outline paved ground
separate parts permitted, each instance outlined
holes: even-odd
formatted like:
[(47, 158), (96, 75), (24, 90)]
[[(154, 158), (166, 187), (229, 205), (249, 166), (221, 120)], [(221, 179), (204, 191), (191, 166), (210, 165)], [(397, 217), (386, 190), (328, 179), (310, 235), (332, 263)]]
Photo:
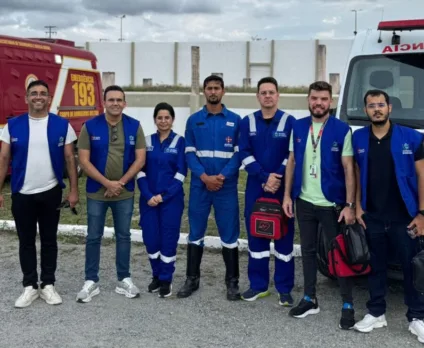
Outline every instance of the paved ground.
[[(21, 290), (20, 280), (21, 276), (18, 258), (17, 239), (14, 234), (0, 232), (0, 267), (1, 271), (0, 286), (1, 291), (0, 304), (0, 347), (213, 347), (377, 347), (422, 347), (408, 331), (401, 291), (397, 289), (390, 291), (388, 298), (389, 308), (387, 316), (389, 327), (366, 334), (342, 331), (337, 328), (340, 311), (340, 303), (337, 286), (331, 281), (320, 276), (318, 290), (321, 311), (319, 315), (300, 320), (287, 317), (288, 310), (279, 307), (274, 289), (271, 297), (252, 303), (241, 302), (231, 303), (225, 299), (225, 289), (223, 285), (223, 264), (221, 255), (216, 252), (205, 252), (202, 267), (201, 289), (190, 298), (181, 300), (173, 296), (168, 299), (161, 299), (145, 290), (150, 279), (148, 262), (144, 247), (139, 244), (133, 246), (132, 253), (133, 278), (142, 290), (141, 298), (131, 300), (114, 293), (115, 280), (114, 243), (107, 243), (102, 250), (101, 275), (101, 294), (88, 304), (75, 303), (75, 295), (83, 284), (84, 245), (61, 243), (60, 248), (57, 288), (64, 300), (63, 305), (52, 307), (39, 298), (27, 309), (15, 309), (13, 305)], [(357, 319), (364, 315), (367, 294), (363, 284), (358, 282), (355, 292)], [(180, 247), (174, 284), (175, 290), (182, 284), (185, 266), (185, 251)], [(302, 269), (298, 259), (296, 265), (296, 286), (293, 293), (297, 301), (302, 294)], [(246, 267), (247, 256), (244, 252), (241, 256), (241, 285), (244, 290), (247, 285)]]

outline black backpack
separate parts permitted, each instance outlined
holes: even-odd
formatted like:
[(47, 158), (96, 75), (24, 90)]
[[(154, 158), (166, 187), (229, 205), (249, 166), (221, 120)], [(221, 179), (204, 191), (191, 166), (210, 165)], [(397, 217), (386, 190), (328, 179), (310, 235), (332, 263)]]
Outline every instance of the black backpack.
[(354, 224), (350, 225), (342, 224), (342, 233), (346, 248), (347, 262), (351, 265), (368, 265), (370, 261), (370, 254), (366, 238), (365, 232), (363, 228), (358, 222)]

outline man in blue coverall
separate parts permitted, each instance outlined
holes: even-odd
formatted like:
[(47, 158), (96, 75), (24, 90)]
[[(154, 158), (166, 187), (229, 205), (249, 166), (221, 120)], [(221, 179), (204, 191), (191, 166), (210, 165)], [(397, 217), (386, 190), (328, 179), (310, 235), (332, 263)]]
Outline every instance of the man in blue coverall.
[(187, 163), (191, 173), (189, 208), (188, 214), (190, 227), (188, 239), (186, 282), (176, 295), (181, 298), (188, 297), (199, 288), (201, 259), (203, 254), (204, 238), (212, 205), (214, 209), (216, 222), (222, 245), (222, 252), (226, 268), (225, 280), (228, 300), (236, 300), (240, 299), (238, 283), (239, 275), (238, 252), (238, 239), (240, 230), (239, 221), (239, 211), (237, 185), (240, 163), (238, 148), (238, 140), (240, 116), (228, 110), (220, 101), (225, 93), (224, 82), (221, 77), (212, 75), (206, 78), (203, 85), (206, 104), (201, 110), (191, 115), (187, 121), (185, 134)]
[[(239, 143), (241, 160), (248, 174), (245, 199), (245, 217), (249, 248), (248, 276), (250, 283), (250, 288), (242, 294), (242, 300), (251, 301), (268, 295), (269, 277), (270, 239), (251, 236), (250, 227), (250, 217), (256, 200), (261, 197), (278, 199), (282, 203), (284, 185), (281, 185), (289, 152), (289, 143), (291, 131), (295, 121), (294, 117), (278, 109), (278, 101), (279, 97), (277, 81), (271, 77), (264, 77), (258, 83), (257, 96), (261, 109), (243, 119), (240, 126), (240, 136)], [(294, 263), (293, 254), (294, 218), (288, 220), (288, 234), (275, 242), (275, 270), (274, 279), (276, 288), (279, 294), (279, 304), (285, 306), (293, 306), (293, 300), (290, 293), (294, 285)]]

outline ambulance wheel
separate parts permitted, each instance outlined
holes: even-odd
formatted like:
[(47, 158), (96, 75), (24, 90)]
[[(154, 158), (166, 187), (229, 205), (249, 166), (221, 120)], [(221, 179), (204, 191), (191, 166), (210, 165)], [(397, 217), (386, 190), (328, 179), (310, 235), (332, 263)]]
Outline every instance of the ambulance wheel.
[(328, 253), (326, 245), (328, 245), (327, 241), (326, 243), (324, 232), (323, 234), (321, 223), (318, 227), (317, 244), (317, 262), (318, 270), (321, 274), (330, 279), (337, 279), (329, 273), (328, 264)]

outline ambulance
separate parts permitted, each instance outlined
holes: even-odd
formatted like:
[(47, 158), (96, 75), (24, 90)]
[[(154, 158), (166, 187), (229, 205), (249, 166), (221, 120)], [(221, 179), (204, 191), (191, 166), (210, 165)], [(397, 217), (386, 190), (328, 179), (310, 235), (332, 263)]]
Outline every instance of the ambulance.
[[(393, 122), (419, 130), (424, 132), (424, 19), (412, 20), (380, 21), (375, 31), (371, 29), (357, 34), (352, 44), (350, 56), (348, 60), (344, 80), (342, 84), (335, 116), (348, 123), (353, 131), (369, 124), (368, 118), (364, 111), (364, 95), (370, 89), (379, 89), (388, 93), (392, 107), (390, 118)], [(324, 237), (320, 230), (317, 257), (320, 272), (329, 277)], [(388, 265), (388, 278), (399, 280), (403, 278), (402, 271), (396, 254), (393, 249), (390, 254), (393, 256)]]
[(25, 101), (26, 88), (30, 82), (40, 79), (45, 81), (49, 86), (52, 99), (49, 111), (69, 120), (78, 135), (84, 123), (89, 119), (103, 112), (101, 78), (97, 66), (97, 60), (94, 54), (85, 50), (75, 47), (74, 42), (60, 39), (25, 39), (0, 35), (0, 132), (9, 118), (19, 115), (28, 111)]

